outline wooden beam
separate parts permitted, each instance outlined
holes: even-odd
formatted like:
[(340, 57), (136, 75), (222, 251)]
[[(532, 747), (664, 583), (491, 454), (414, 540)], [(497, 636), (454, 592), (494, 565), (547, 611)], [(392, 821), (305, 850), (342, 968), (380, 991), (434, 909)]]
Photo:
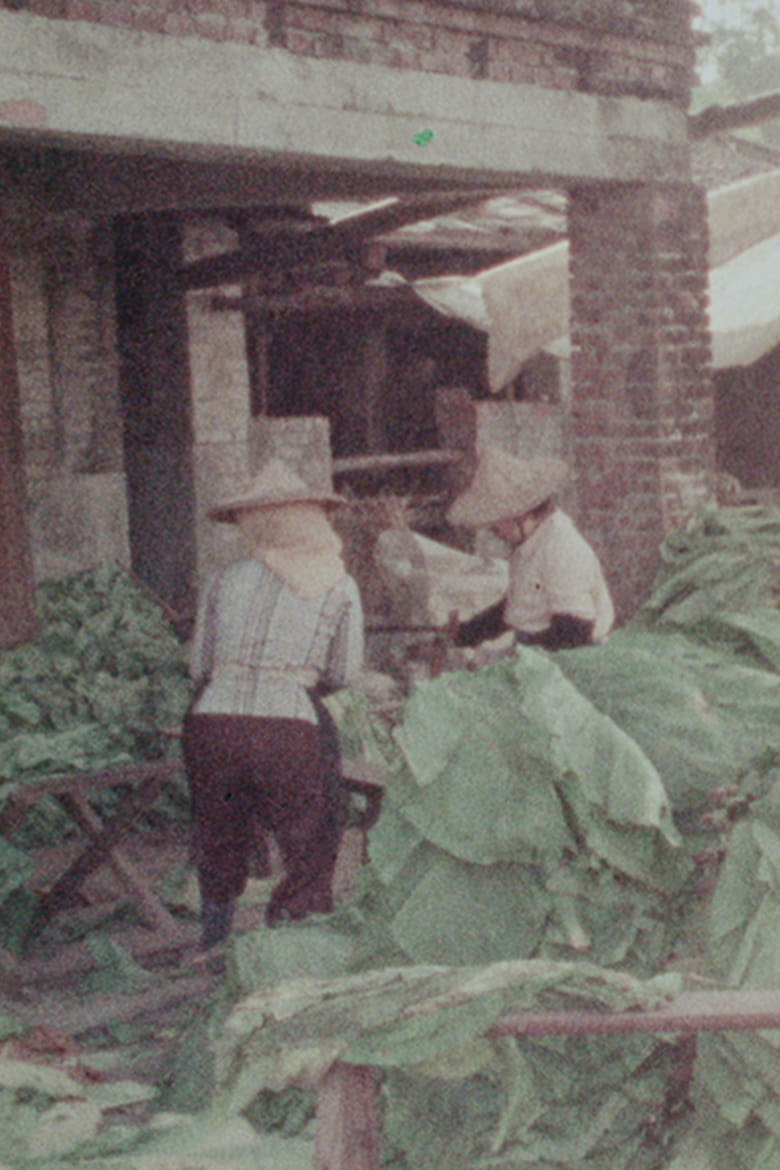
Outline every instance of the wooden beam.
[(178, 215), (148, 215), (114, 220), (115, 292), (120, 395), (123, 424), (123, 447), (132, 569), (149, 590), (175, 612), (188, 616), (194, 611), (196, 590), (195, 501), (192, 410), (185, 298), (177, 279), (181, 266), (181, 224)]
[(252, 277), (277, 277), (289, 271), (335, 259), (344, 259), (356, 264), (359, 260), (362, 248), (356, 240), (344, 239), (339, 233), (330, 237), (324, 229), (302, 228), (284, 235), (258, 237), (241, 249), (191, 262), (182, 269), (180, 276), (183, 287), (189, 289), (204, 289), (237, 283)]
[(311, 285), (289, 293), (252, 293), (248, 296), (231, 296), (216, 294), (210, 298), (210, 305), (213, 311), (243, 311), (251, 314), (259, 320), (271, 317), (340, 312), (351, 310), (359, 310), (380, 312), (413, 304), (422, 308), (422, 302), (408, 286), (370, 286), (356, 284), (343, 286)]
[(379, 453), (338, 458), (333, 461), (333, 475), (368, 472), (380, 473), (401, 468), (423, 468), (447, 466), (459, 457), (452, 452), (431, 450), (400, 453)]
[(692, 138), (703, 138), (718, 133), (763, 123), (780, 117), (780, 91), (773, 91), (747, 100), (725, 105), (711, 105), (689, 119), (689, 130)]
[(136, 791), (127, 797), (114, 817), (104, 823), (85, 848), (40, 900), (39, 909), (44, 920), (48, 920), (61, 909), (71, 904), (87, 877), (106, 861), (109, 854), (136, 823), (141, 815), (149, 810), (169, 779), (170, 773), (170, 761), (162, 760), (159, 770), (151, 772)]
[(491, 1031), (492, 1036), (529, 1036), (566, 1035), (570, 1036), (632, 1034), (692, 1034), (704, 1031), (742, 1031), (780, 1028), (780, 989), (762, 990), (710, 990), (684, 993), (664, 1007), (620, 1012), (609, 1011), (575, 1010), (556, 1012), (518, 1012), (509, 1014), (498, 1022)]
[(382, 402), (386, 391), (388, 372), (386, 332), (384, 320), (374, 318), (367, 323), (362, 340), (363, 386), (358, 405), (362, 412), (362, 428), (368, 450), (374, 452), (381, 451), (385, 446), (385, 432), (382, 408)]
[(325, 1074), (318, 1087), (316, 1112), (317, 1124), (315, 1139), (314, 1170), (378, 1170), (380, 1155), (380, 1120), (376, 1073), (372, 1068), (336, 1063)]
[(435, 193), (408, 199), (389, 199), (323, 226), (302, 224), (300, 229), (281, 233), (277, 229), (262, 235), (256, 235), (240, 249), (195, 261), (183, 267), (180, 278), (186, 288), (207, 288), (236, 282), (251, 276), (271, 276), (304, 266), (336, 259), (344, 259), (355, 264), (360, 263), (365, 243), (373, 236), (418, 221), (481, 202), (498, 192), (492, 191), (462, 191)]
[[(149, 882), (118, 845), (108, 851), (106, 858), (107, 863), (117, 876), (123, 886), (131, 889), (151, 928), (175, 933), (177, 924), (160, 900), (156, 896)], [(91, 840), (95, 839), (105, 826), (83, 795), (63, 793), (58, 798), (66, 811)]]
[[(168, 980), (132, 994), (125, 994), (116, 991), (91, 995), (84, 1002), (66, 1004), (60, 991), (48, 995), (35, 986), (33, 1003), (14, 998), (14, 1018), (30, 1027), (47, 1027), (60, 1029), (76, 1037), (118, 1023), (128, 1023), (170, 1012), (183, 1005), (203, 1002), (214, 991), (214, 978), (202, 975), (180, 976), (174, 981)], [(19, 976), (28, 990), (35, 980), (37, 964), (26, 960), (19, 968)], [(74, 973), (66, 969), (60, 972), (61, 981)], [(74, 1093), (78, 1092), (78, 1086), (74, 1081)], [(94, 958), (90, 966), (94, 968)]]
[(0, 647), (8, 647), (30, 640), (35, 636), (37, 625), (33, 565), (27, 524), (19, 385), (14, 336), (10, 276), (8, 264), (6, 236), (0, 211)]

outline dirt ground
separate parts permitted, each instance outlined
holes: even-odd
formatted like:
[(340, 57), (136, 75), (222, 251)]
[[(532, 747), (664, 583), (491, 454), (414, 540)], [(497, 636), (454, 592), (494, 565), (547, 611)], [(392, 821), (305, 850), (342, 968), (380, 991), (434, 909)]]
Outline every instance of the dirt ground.
[[(160, 928), (143, 921), (143, 913), (107, 863), (85, 881), (77, 904), (59, 912), (20, 956), (0, 951), (0, 1017), (12, 1023), (0, 1045), (0, 1058), (26, 1059), (75, 1070), (80, 1076), (159, 1083), (181, 1034), (191, 1021), (194, 1008), (206, 1004), (224, 977), (197, 962), (199, 933), (197, 884), (191, 861), (187, 826), (175, 825), (132, 835), (122, 842), (122, 855), (142, 873), (171, 916), (170, 927)], [(262, 928), (264, 904), (278, 874), (278, 860), (271, 851), (272, 876), (252, 876), (238, 907), (233, 929), (237, 933)], [(33, 889), (46, 890), (80, 849), (79, 841), (34, 853)], [(334, 882), (338, 899), (347, 898), (362, 849), (361, 834), (347, 831)]]

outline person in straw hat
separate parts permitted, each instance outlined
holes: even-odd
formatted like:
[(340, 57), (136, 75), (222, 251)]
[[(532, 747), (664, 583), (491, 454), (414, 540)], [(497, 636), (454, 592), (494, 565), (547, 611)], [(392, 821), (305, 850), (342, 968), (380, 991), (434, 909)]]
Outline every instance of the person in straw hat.
[(261, 469), (247, 489), (210, 510), (212, 520), (236, 525), (249, 545), (250, 554), (230, 565), (212, 580), (200, 598), (191, 651), (191, 671), (198, 695), (184, 725), (183, 750), (193, 807), (198, 881), (201, 895), (202, 949), (207, 952), (229, 934), (236, 900), (247, 884), (256, 821), (276, 838), (284, 867), (283, 877), (273, 890), (265, 912), (267, 925), (332, 910), (332, 878), (346, 810), (333, 747), (334, 735), (320, 696), (349, 683), (363, 668), (363, 615), (357, 584), (344, 568), (340, 540), (330, 522), (329, 511), (344, 500), (330, 491), (314, 491), (284, 463), (274, 458)]
[(521, 460), (496, 447), (486, 445), (478, 450), (476, 468), (470, 485), (454, 500), (447, 517), (454, 526), (490, 529), (510, 546), (508, 594), (497, 605), (456, 627), (455, 644), (469, 647), (514, 629), (518, 641), (555, 650), (604, 641), (612, 626), (615, 613), (598, 557), (567, 515), (556, 505), (555, 498), (569, 476), (566, 462), (549, 456)]

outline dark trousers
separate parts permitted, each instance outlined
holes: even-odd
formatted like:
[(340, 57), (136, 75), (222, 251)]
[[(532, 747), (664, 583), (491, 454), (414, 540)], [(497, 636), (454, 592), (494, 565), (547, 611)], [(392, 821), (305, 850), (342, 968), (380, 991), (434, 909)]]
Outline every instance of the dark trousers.
[(297, 919), (312, 913), (328, 913), (332, 908), (332, 878), (343, 825), (338, 796), (331, 773), (333, 764), (323, 756), (320, 727), (304, 720), (193, 713), (184, 722), (183, 749), (192, 802), (199, 887), (204, 902), (223, 903), (236, 899), (246, 887), (257, 822), (276, 837), (285, 872), (272, 894), (266, 910), (266, 922), (272, 926), (285, 914)]

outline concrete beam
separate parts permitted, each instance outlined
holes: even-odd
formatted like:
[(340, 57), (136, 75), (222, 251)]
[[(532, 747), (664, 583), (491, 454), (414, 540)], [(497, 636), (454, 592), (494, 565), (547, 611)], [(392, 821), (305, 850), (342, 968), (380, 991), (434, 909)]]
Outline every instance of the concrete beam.
[(780, 168), (749, 177), (711, 191), (708, 195), (708, 210), (710, 237), (710, 266), (714, 267), (725, 263), (762, 241), (780, 234)]
[[(93, 147), (115, 149), (118, 143), (234, 154), (333, 167), (384, 167), (389, 174), (427, 173), (457, 181), (478, 175), (500, 181), (532, 177), (555, 182), (590, 180), (686, 182), (688, 178), (686, 113), (669, 103), (593, 95), (292, 55), (285, 50), (168, 36), (0, 10), (0, 134), (32, 141), (89, 139)], [(426, 129), (433, 132), (422, 144), (414, 139)]]

